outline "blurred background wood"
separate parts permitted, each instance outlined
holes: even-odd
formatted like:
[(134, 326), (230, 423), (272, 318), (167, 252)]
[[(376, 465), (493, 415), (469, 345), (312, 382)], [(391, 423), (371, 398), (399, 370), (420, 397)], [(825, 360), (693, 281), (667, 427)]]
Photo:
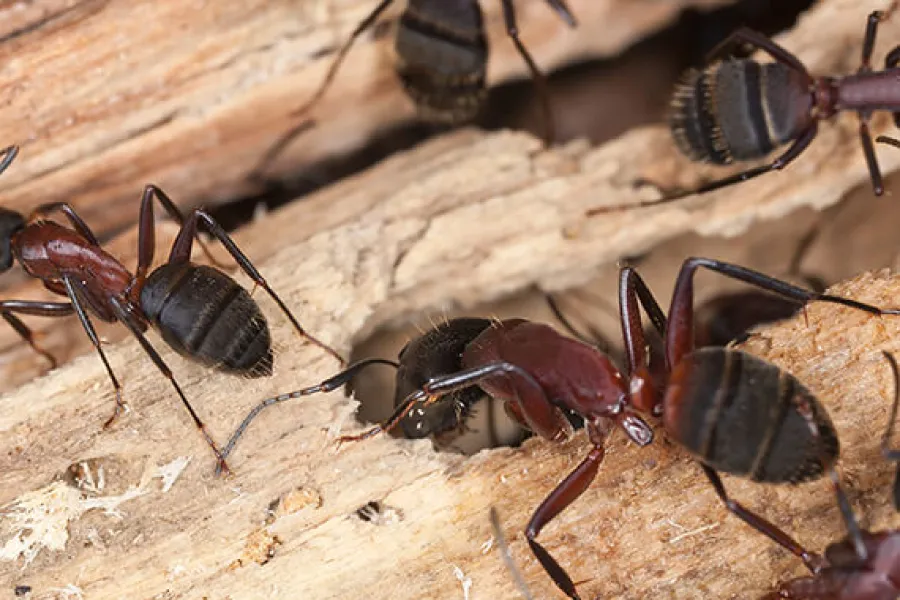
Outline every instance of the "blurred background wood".
[[(136, 199), (144, 183), (157, 182), (184, 206), (221, 202), (259, 191), (259, 185), (245, 178), (271, 144), (299, 121), (289, 115), (313, 94), (335, 52), (356, 24), (377, 5), (373, 0), (294, 0), (192, 3), (150, 0), (85, 0), (74, 2), (43, 1), (32, 3), (0, 2), (0, 62), (3, 66), (0, 102), (9, 117), (0, 124), (0, 141), (22, 145), (22, 161), (0, 180), (5, 206), (24, 211), (45, 200), (72, 200), (102, 237), (134, 223)], [(314, 113), (318, 126), (297, 140), (270, 171), (276, 177), (357, 149), (377, 133), (414, 120), (414, 110), (392, 73), (392, 30), (381, 26), (360, 38), (328, 94)], [(577, 59), (614, 54), (674, 19), (683, 6), (714, 7), (730, 0), (573, 0), (569, 2), (581, 25), (570, 31), (542, 1), (518, 2), (521, 36), (542, 67), (550, 70)], [(527, 69), (504, 33), (499, 1), (485, 1), (484, 8), (492, 52), (489, 63), (489, 84), (524, 76)], [(395, 19), (403, 3), (398, 1), (385, 22)]]

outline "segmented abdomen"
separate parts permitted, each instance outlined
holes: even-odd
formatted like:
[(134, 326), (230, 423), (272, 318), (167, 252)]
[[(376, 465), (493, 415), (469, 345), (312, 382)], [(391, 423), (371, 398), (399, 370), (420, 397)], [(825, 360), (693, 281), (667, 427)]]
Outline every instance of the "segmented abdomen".
[(251, 376), (271, 375), (273, 359), (270, 336), (267, 323), (258, 306), (245, 289), (224, 273), (212, 267), (189, 264), (165, 264), (150, 274), (141, 292), (141, 306), (148, 319), (158, 328), (165, 341), (182, 355), (202, 363)]
[[(825, 410), (811, 392), (788, 372), (747, 353), (720, 348), (703, 348), (686, 357), (673, 371), (665, 402), (664, 420), (667, 431), (702, 461), (718, 471), (744, 476), (757, 481), (794, 483), (819, 478), (824, 471), (823, 460), (828, 466), (835, 461), (839, 452), (839, 443), (833, 426)], [(798, 407), (807, 405), (822, 436), (816, 440)]]

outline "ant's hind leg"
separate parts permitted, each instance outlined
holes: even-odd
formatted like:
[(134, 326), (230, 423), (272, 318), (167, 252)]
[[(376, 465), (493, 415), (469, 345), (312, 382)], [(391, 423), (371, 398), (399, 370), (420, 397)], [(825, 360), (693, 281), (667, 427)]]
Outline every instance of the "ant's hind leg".
[(345, 366), (346, 362), (338, 352), (305, 330), (290, 310), (266, 281), (248, 258), (216, 220), (202, 209), (195, 209), (188, 216), (172, 246), (168, 263), (183, 263), (189, 261), (193, 240), (197, 234), (198, 229), (201, 223), (211, 235), (220, 241), (241, 269), (258, 285), (264, 289), (275, 302), (300, 336), (321, 349), (337, 360), (341, 366)]

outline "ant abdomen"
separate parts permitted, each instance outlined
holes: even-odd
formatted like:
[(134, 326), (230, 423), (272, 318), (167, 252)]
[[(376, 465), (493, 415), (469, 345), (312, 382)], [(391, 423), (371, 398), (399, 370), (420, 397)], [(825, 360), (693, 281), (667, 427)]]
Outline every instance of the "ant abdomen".
[(729, 60), (714, 64), (700, 71), (691, 69), (677, 86), (670, 107), (669, 122), (677, 147), (692, 160), (721, 164), (761, 158), (777, 147), (796, 138), (809, 127), (811, 106), (810, 93), (801, 75), (781, 63), (762, 64), (749, 60)]
[[(704, 463), (716, 470), (771, 483), (797, 483), (818, 478), (839, 456), (839, 444), (835, 430), (825, 410), (812, 393), (791, 374), (748, 353), (722, 348), (703, 348), (687, 356), (673, 370), (667, 395), (664, 416), (666, 430)], [(819, 430), (819, 438), (814, 437), (804, 416), (798, 409), (807, 405)]]
[(147, 318), (157, 327), (165, 341), (180, 354), (207, 365), (253, 377), (266, 376), (272, 374), (273, 358), (270, 335), (266, 320), (256, 303), (245, 289), (226, 274), (213, 267), (188, 263), (169, 263), (158, 268), (149, 275), (141, 291), (140, 304)]
[(396, 42), (398, 60), (396, 69), (408, 95), (413, 99), (422, 118), (430, 122), (452, 125), (470, 121), (476, 117), (486, 97), (485, 77), (487, 58), (487, 44), (483, 27), (483, 16), (478, 2), (458, 2), (426, 0), (411, 0), (401, 17)]

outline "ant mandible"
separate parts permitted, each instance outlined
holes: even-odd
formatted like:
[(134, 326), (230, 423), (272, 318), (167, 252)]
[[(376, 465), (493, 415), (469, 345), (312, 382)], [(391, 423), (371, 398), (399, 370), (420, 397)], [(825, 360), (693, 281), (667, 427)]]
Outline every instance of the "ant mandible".
[[(791, 543), (790, 551), (813, 557), (805, 562), (813, 575), (797, 578), (781, 583), (775, 591), (764, 596), (759, 600), (894, 600), (900, 596), (900, 529), (873, 532), (863, 529), (859, 526), (848, 499), (833, 468), (828, 467), (839, 508), (848, 532), (847, 538), (828, 545), (825, 551), (824, 558), (808, 551), (784, 532), (779, 533)], [(900, 450), (888, 448), (895, 422), (900, 398), (900, 372), (895, 358), (889, 352), (883, 352), (891, 367), (895, 384), (894, 398), (889, 422), (882, 440), (882, 453), (887, 460), (900, 461)], [(900, 468), (894, 481), (893, 502), (895, 510), (900, 510)], [(814, 422), (809, 422), (813, 434), (817, 434)]]
[[(524, 532), (530, 548), (558, 587), (574, 600), (579, 598), (572, 578), (536, 539), (543, 528), (585, 491), (597, 473), (604, 454), (604, 442), (615, 425), (640, 447), (651, 443), (654, 433), (638, 412), (660, 416), (668, 437), (682, 445), (698, 460), (721, 500), (732, 513), (781, 544), (785, 541), (774, 526), (728, 497), (718, 473), (727, 472), (760, 481), (797, 483), (822, 476), (822, 454), (830, 465), (838, 456), (838, 442), (826, 412), (810, 391), (789, 373), (757, 357), (733, 348), (694, 348), (693, 276), (701, 267), (802, 303), (815, 300), (842, 305), (877, 315), (900, 314), (900, 310), (885, 310), (846, 298), (809, 291), (740, 266), (704, 258), (688, 258), (683, 264), (675, 285), (668, 321), (646, 284), (631, 266), (621, 270), (619, 287), (620, 321), (625, 344), (626, 368), (622, 371), (597, 347), (560, 334), (549, 326), (515, 318), (495, 322), (464, 346), (458, 372), (432, 378), (407, 396), (387, 421), (360, 434), (339, 437), (339, 442), (361, 440), (396, 427), (416, 405), (434, 403), (441, 397), (476, 385), (489, 395), (504, 401), (508, 413), (519, 423), (544, 438), (558, 443), (571, 435), (570, 412), (583, 418), (592, 448), (580, 465), (554, 489), (535, 511)], [(317, 385), (263, 401), (245, 420), (243, 426), (264, 407), (290, 398), (337, 389), (361, 363)], [(665, 342), (662, 356), (646, 347), (640, 312), (641, 305)], [(814, 440), (804, 424), (803, 408), (807, 406), (822, 433)], [(240, 428), (225, 450), (230, 450)]]
[[(121, 387), (107, 359), (88, 313), (105, 322), (120, 322), (128, 328), (163, 375), (168, 378), (194, 422), (217, 457), (220, 469), (228, 470), (224, 458), (163, 359), (144, 336), (149, 324), (156, 326), (166, 343), (181, 355), (208, 366), (253, 377), (272, 374), (273, 356), (268, 325), (259, 307), (243, 287), (219, 269), (189, 262), (194, 238), (210, 256), (198, 234), (201, 225), (220, 241), (244, 272), (274, 300), (301, 337), (320, 347), (344, 365), (337, 352), (305, 331), (291, 312), (221, 226), (205, 211), (195, 208), (186, 219), (169, 197), (155, 185), (147, 185), (142, 196), (139, 220), (138, 263), (135, 275), (102, 249), (95, 235), (69, 204), (59, 201), (38, 206), (27, 219), (17, 212), (0, 208), (0, 273), (9, 270), (17, 260), (28, 274), (40, 280), (50, 292), (68, 297), (68, 302), (51, 302), (8, 300), (0, 301), (0, 314), (31, 347), (55, 365), (54, 358), (37, 344), (31, 331), (15, 314), (60, 317), (76, 314), (101, 359), (115, 390), (115, 410), (103, 427), (111, 425), (124, 406)], [(153, 204), (154, 197), (181, 226), (167, 262), (148, 274), (155, 251)], [(2, 151), (0, 173), (6, 170), (16, 157), (19, 148), (11, 146)], [(71, 229), (47, 219), (53, 212), (60, 212), (68, 219)]]
[[(669, 121), (676, 146), (692, 160), (722, 165), (761, 158), (777, 147), (791, 141), (790, 147), (771, 162), (704, 185), (692, 190), (665, 191), (662, 198), (633, 204), (598, 207), (588, 211), (588, 215), (658, 205), (691, 195), (709, 192), (786, 167), (806, 149), (816, 136), (819, 123), (844, 110), (856, 111), (860, 118), (859, 133), (874, 193), (881, 196), (884, 188), (868, 124), (873, 110), (886, 110), (892, 113), (895, 123), (900, 124), (900, 45), (887, 53), (884, 70), (873, 71), (871, 61), (878, 25), (892, 14), (898, 5), (895, 0), (885, 11), (874, 11), (868, 17), (862, 48), (861, 64), (855, 74), (841, 77), (812, 77), (798, 57), (759, 32), (744, 28), (735, 31), (712, 51), (703, 70), (690, 70), (676, 89), (672, 98)], [(742, 44), (767, 52), (776, 62), (763, 64), (751, 59), (717, 60), (728, 55), (734, 47)]]

